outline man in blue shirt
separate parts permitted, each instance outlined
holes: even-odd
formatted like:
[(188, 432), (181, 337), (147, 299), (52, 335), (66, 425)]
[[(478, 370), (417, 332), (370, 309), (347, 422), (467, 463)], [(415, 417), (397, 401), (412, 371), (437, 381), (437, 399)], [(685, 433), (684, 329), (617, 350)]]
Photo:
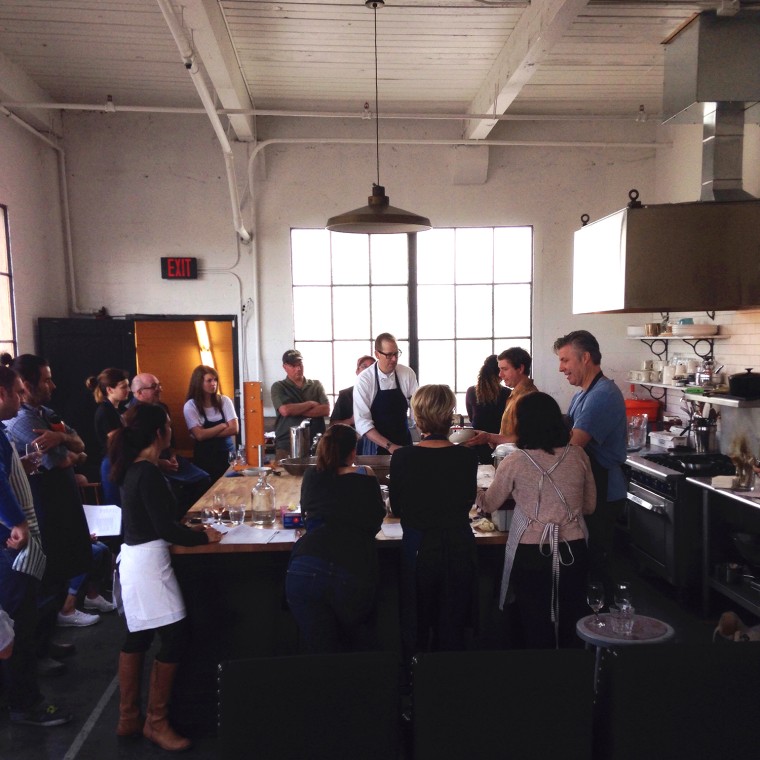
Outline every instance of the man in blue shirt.
[(568, 413), (572, 426), (571, 443), (583, 447), (589, 457), (597, 489), (597, 507), (594, 513), (585, 517), (589, 533), (589, 560), (591, 577), (609, 583), (608, 561), (612, 551), (615, 523), (625, 504), (627, 487), (622, 465), (625, 461), (627, 426), (625, 403), (621, 392), (612, 380), (604, 376), (601, 367), (601, 354), (597, 339), (588, 331), (578, 330), (557, 339), (554, 344), (554, 350), (559, 359), (559, 371), (565, 375), (569, 383), (581, 389), (572, 399)]

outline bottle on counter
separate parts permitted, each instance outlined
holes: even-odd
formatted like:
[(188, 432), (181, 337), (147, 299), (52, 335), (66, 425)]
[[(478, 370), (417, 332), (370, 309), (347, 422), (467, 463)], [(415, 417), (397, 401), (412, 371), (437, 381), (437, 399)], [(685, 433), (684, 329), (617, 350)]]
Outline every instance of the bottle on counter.
[(259, 525), (274, 525), (276, 513), (275, 502), (275, 488), (267, 482), (268, 475), (272, 472), (267, 468), (260, 468), (258, 476), (258, 480), (251, 492), (251, 515), (253, 523)]

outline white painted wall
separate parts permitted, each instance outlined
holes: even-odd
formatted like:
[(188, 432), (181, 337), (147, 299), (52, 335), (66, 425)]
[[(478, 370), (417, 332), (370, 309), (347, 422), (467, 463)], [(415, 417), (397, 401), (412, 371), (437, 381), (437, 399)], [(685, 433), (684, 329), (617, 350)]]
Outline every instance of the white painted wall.
[[(315, 120), (259, 121), (259, 136), (310, 137), (310, 145), (274, 145), (264, 148), (255, 162), (254, 204), (245, 186), (250, 146), (235, 145), (245, 224), (252, 224), (255, 210), (255, 246), (238, 246), (234, 232), (221, 152), (204, 116), (68, 114), (64, 118), (78, 303), (85, 312), (105, 306), (110, 313), (237, 314), (245, 303), (243, 345), (249, 352), (242, 379), (261, 379), (266, 387), (281, 375), (280, 356), (292, 340), (289, 228), (322, 226), (329, 216), (363, 204), (375, 178), (374, 145), (319, 145), (319, 137), (339, 135), (373, 139), (373, 123)], [(631, 187), (655, 202), (691, 200), (699, 196), (700, 128), (625, 124), (502, 123), (495, 139), (640, 142), (659, 134), (659, 148), (491, 147), (487, 182), (480, 185), (454, 185), (455, 149), (450, 146), (381, 146), (381, 178), (394, 205), (424, 213), (438, 226), (532, 224), (535, 231), (534, 373), (538, 384), (566, 406), (573, 391), (558, 372), (551, 345), (556, 337), (578, 327), (591, 330), (601, 341), (604, 368), (626, 388), (625, 373), (645, 355), (646, 347), (624, 338), (625, 326), (643, 319), (642, 315), (571, 315), (572, 236), (584, 211), (596, 219), (624, 206)], [(54, 151), (3, 121), (0, 145), (0, 200), (11, 207), (22, 350), (29, 350), (34, 317), (66, 315), (64, 272)], [(159, 257), (177, 254), (199, 256), (204, 273), (196, 284), (160, 280)], [(458, 125), (394, 123), (382, 126), (381, 137), (458, 138)], [(758, 130), (753, 128), (747, 141), (747, 189), (760, 185)], [(740, 317), (751, 336), (760, 335), (760, 315)], [(261, 351), (256, 338), (256, 315), (261, 318)], [(750, 354), (757, 354), (754, 338), (744, 339)], [(254, 270), (260, 278), (260, 296), (256, 294)], [(46, 272), (45, 284), (39, 283), (39, 271)], [(751, 357), (736, 354), (739, 363)]]
[(0, 118), (0, 203), (8, 207), (19, 353), (35, 351), (35, 320), (39, 317), (65, 316), (67, 308), (67, 287), (65, 273), (65, 253), (61, 220), (57, 159), (53, 149), (7, 118)]

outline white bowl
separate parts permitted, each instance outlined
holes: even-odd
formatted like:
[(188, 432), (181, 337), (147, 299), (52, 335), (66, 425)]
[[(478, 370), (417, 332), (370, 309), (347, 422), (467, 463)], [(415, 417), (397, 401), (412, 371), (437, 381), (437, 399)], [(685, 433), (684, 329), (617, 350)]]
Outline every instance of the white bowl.
[(471, 439), (477, 435), (480, 431), (470, 428), (451, 428), (449, 435), (448, 440), (454, 444), (462, 443)]

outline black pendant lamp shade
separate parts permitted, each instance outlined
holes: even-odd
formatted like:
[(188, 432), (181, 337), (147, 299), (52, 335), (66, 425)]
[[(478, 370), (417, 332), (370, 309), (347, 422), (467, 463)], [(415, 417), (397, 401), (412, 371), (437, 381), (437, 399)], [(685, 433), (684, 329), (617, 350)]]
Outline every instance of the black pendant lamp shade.
[(329, 231), (349, 233), (380, 234), (409, 233), (429, 230), (432, 226), (429, 219), (411, 212), (390, 205), (388, 197), (383, 186), (373, 184), (372, 194), (368, 199), (368, 205), (341, 214), (328, 219), (326, 227)]
[(338, 215), (328, 219), (326, 227), (329, 231), (348, 233), (373, 234), (388, 234), (413, 233), (429, 230), (432, 226), (428, 218), (390, 205), (388, 196), (385, 195), (385, 188), (380, 183), (379, 146), (379, 113), (377, 59), (377, 8), (383, 6), (383, 0), (366, 0), (365, 5), (374, 11), (375, 90), (376, 112), (375, 116), (376, 128), (376, 146), (377, 182), (373, 183), (372, 194), (368, 199), (368, 205)]

